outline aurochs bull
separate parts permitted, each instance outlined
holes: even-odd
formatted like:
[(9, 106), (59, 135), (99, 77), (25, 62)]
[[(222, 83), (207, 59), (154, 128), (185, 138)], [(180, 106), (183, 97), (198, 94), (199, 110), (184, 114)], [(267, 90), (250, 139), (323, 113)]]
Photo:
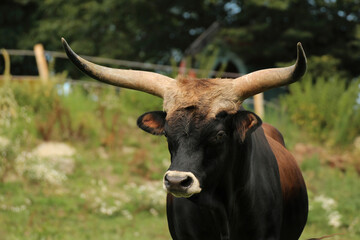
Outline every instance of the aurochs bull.
[(301, 173), (292, 155), (285, 147), (282, 135), (275, 128), (268, 124), (263, 124), (258, 116), (242, 108), (241, 104), (245, 99), (263, 91), (295, 82), (302, 77), (306, 70), (306, 58), (301, 43), (297, 44), (297, 59), (295, 64), (289, 67), (260, 70), (235, 79), (191, 79), (182, 77), (175, 79), (151, 72), (107, 68), (87, 61), (75, 54), (63, 38), (62, 40), (65, 50), (70, 60), (83, 72), (100, 81), (113, 85), (142, 91), (163, 98), (163, 111), (148, 112), (139, 117), (137, 124), (141, 129), (152, 134), (166, 136), (172, 163), (163, 178), (163, 184), (168, 193), (167, 198), (167, 215), (169, 230), (174, 240), (205, 239), (246, 239), (291, 240), (299, 238), (306, 223), (308, 211), (308, 201), (306, 187)]

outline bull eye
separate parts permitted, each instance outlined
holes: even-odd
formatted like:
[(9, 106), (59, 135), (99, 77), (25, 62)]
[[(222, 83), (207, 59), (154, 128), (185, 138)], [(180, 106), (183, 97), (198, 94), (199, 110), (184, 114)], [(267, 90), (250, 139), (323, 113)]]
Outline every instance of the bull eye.
[(223, 141), (226, 136), (226, 135), (225, 131), (222, 131), (222, 130), (218, 132), (215, 138), (216, 142), (219, 142)]

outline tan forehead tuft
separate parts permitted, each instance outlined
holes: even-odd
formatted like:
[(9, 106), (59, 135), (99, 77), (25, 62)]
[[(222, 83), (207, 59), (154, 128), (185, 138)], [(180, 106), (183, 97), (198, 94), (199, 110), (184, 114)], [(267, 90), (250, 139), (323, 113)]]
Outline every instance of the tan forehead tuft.
[(203, 112), (208, 117), (215, 117), (218, 112), (225, 111), (231, 113), (236, 112), (239, 108), (241, 104), (241, 100), (234, 94), (233, 81), (232, 79), (197, 79), (179, 78), (176, 83), (176, 88), (168, 89), (164, 97), (164, 108), (169, 118), (175, 111), (191, 107), (196, 108), (199, 112)]

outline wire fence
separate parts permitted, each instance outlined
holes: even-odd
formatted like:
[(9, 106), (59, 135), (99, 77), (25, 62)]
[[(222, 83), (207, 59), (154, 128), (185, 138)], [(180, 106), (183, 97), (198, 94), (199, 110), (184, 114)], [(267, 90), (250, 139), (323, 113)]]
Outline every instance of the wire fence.
[[(36, 60), (39, 73), (39, 77), (42, 82), (48, 81), (49, 77), (47, 61), (50, 61), (55, 58), (68, 59), (67, 55), (63, 52), (52, 51), (48, 51), (43, 48), (42, 44), (36, 44), (34, 47), (34, 51), (30, 50), (6, 49), (8, 50), (2, 49), (1, 51), (4, 57), (5, 63), (5, 69), (3, 77), (0, 74), (0, 80), (3, 79), (8, 82), (10, 79), (19, 80), (36, 80), (36, 77), (32, 76), (11, 76), (10, 71), (10, 56), (33, 56)], [(236, 78), (242, 75), (237, 73), (204, 69), (198, 69), (165, 65), (124, 60), (113, 59), (100, 57), (88, 56), (81, 56), (86, 60), (100, 64), (105, 64), (120, 66), (124, 68), (147, 70), (164, 72), (169, 73), (174, 75), (188, 71), (189, 73), (195, 73), (195, 75), (221, 76), (223, 78)], [(263, 93), (255, 95), (253, 99), (249, 99), (246, 103), (254, 106), (254, 110), (260, 117), (264, 117), (264, 105), (269, 104), (268, 102), (264, 100)], [(71, 80), (70, 85), (75, 83)], [(77, 81), (79, 85), (78, 79)]]

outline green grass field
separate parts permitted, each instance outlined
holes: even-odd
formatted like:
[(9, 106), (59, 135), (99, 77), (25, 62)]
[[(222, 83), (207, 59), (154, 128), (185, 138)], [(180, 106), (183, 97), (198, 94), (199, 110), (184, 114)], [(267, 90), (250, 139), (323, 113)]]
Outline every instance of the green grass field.
[[(69, 95), (58, 95), (62, 88), (51, 86), (13, 85), (0, 87), (0, 125), (0, 178), (0, 240), (27, 239), (119, 239), (123, 240), (140, 239), (171, 239), (167, 229), (165, 206), (165, 194), (161, 186), (161, 179), (170, 162), (165, 138), (148, 135), (136, 127), (136, 117), (147, 111), (162, 109), (161, 100), (145, 94), (123, 89), (118, 94), (113, 87), (86, 87), (75, 85)], [(348, 166), (343, 171), (320, 163), (319, 157), (313, 156), (303, 161), (301, 165), (309, 190), (310, 204), (310, 212), (308, 224), (301, 239), (306, 239), (336, 233), (345, 233), (332, 239), (360, 240), (360, 185), (359, 176), (352, 166)], [(39, 156), (39, 148), (44, 142), (44, 138), (50, 142), (63, 143), (72, 148), (75, 153), (56, 158)], [(279, 119), (274, 113), (267, 120), (280, 128), (291, 148), (302, 136), (299, 131), (284, 118)]]

